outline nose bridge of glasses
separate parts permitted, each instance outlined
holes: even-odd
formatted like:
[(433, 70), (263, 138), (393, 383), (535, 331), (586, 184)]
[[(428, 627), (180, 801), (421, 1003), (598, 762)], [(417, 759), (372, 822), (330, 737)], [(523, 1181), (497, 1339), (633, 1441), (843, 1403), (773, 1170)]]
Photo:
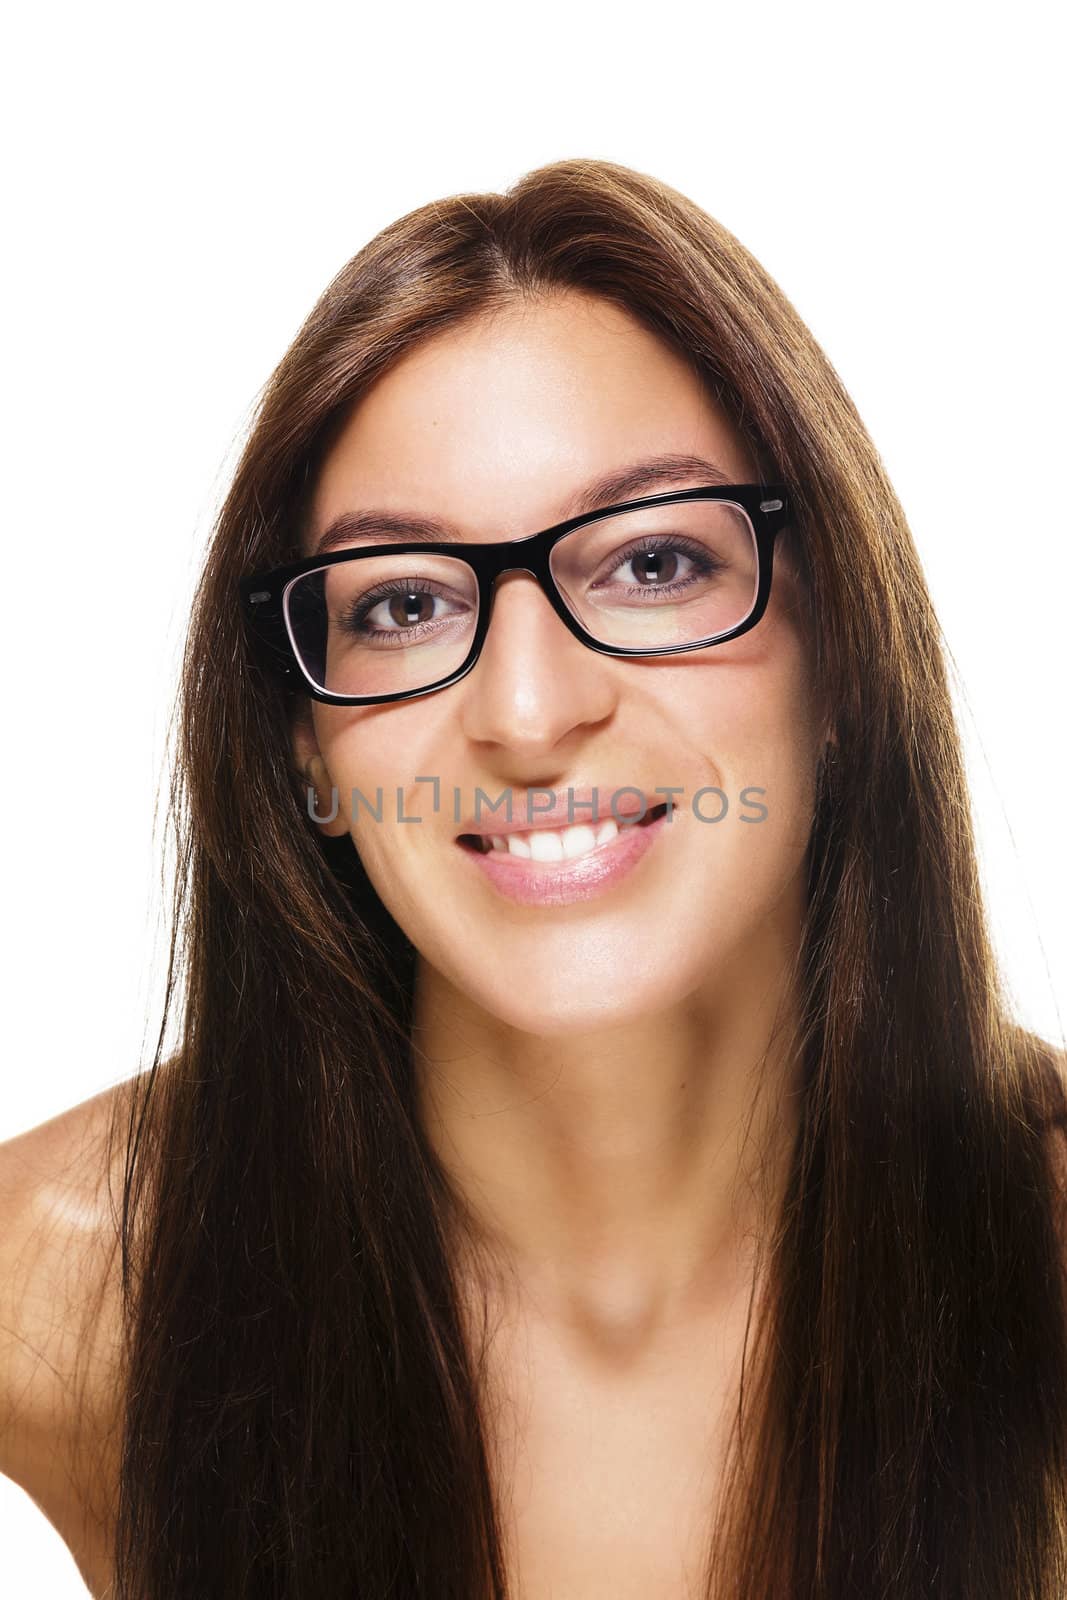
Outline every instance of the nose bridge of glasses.
[(557, 615), (559, 603), (553, 591), (555, 587), (549, 563), (546, 534), (534, 535), (499, 543), (494, 548), (490, 559), (482, 567), (480, 578), (481, 603), (484, 614), (482, 619), (483, 639), (497, 611), (495, 603), (499, 585), (503, 582), (506, 587), (510, 580), (523, 579), (541, 591), (541, 601), (553, 616)]
[(480, 569), (481, 585), (487, 610), (491, 608), (499, 582), (522, 575), (540, 587), (547, 598), (552, 581), (543, 536), (535, 534), (508, 541), (499, 542), (482, 553), (482, 559), (477, 564)]
[(502, 585), (506, 588), (511, 581), (525, 579), (541, 592), (541, 598), (554, 611), (545, 584), (551, 581), (545, 568), (539, 567), (535, 560), (513, 560), (504, 556), (500, 567), (487, 578), (484, 587), (484, 603), (487, 615), (485, 619), (487, 628), (496, 610), (495, 601), (498, 589)]

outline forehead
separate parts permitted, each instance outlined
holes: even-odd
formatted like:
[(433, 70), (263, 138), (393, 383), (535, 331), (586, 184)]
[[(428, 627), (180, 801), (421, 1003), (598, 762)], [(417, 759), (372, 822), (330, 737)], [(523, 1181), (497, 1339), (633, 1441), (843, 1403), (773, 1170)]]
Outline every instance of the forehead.
[(753, 481), (756, 467), (744, 442), (688, 361), (623, 308), (593, 295), (568, 291), (542, 300), (512, 303), (431, 337), (406, 354), (356, 402), (321, 466), (306, 525), (307, 548), (335, 516), (369, 507), (442, 516), (462, 525), (467, 537), (506, 538), (561, 519), (559, 508), (594, 478), (657, 452), (702, 455), (718, 463), (733, 481)]

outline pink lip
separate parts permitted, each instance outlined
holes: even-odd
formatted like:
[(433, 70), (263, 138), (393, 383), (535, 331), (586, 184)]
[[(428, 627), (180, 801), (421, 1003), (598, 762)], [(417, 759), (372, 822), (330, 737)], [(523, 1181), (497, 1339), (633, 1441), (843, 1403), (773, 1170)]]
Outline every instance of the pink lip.
[(495, 849), (483, 854), (461, 845), (456, 846), (476, 869), (480, 870), (497, 891), (516, 902), (533, 905), (565, 905), (592, 899), (625, 876), (650, 849), (673, 819), (666, 813), (646, 825), (636, 823), (621, 825), (617, 837), (584, 856), (569, 861), (543, 862), (518, 857)]

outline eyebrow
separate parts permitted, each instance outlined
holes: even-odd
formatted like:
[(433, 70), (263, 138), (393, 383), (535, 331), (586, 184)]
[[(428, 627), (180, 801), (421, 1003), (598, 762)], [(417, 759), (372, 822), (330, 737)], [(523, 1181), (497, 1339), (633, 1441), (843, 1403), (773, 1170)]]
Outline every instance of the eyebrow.
[[(688, 453), (657, 454), (602, 475), (588, 484), (572, 498), (559, 522), (634, 497), (657, 486), (693, 483), (724, 485), (738, 481), (709, 459)], [(365, 537), (380, 542), (463, 542), (460, 530), (445, 520), (420, 514), (372, 509), (343, 512), (330, 522), (313, 546), (313, 556)]]

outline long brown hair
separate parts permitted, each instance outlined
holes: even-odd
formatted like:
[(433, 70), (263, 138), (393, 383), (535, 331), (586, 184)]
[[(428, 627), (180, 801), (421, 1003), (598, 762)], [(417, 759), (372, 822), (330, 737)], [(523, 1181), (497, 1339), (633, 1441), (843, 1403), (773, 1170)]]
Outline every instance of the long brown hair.
[[(707, 1594), (756, 1600), (990, 1596), (1051, 1600), (1067, 1588), (1067, 1334), (1059, 1183), (1051, 1132), (1067, 1118), (1060, 1056), (1010, 1017), (985, 920), (965, 777), (937, 624), (906, 519), (870, 438), (829, 362), (777, 285), (730, 233), (680, 193), (646, 175), (601, 160), (563, 160), (529, 173), (505, 194), (465, 194), (423, 206), (384, 229), (328, 285), (268, 383), (215, 529), (196, 597), (184, 660), (171, 805), (177, 864), (166, 1001), (153, 1061), (110, 1137), (126, 1147), (121, 1226), (126, 1398), (115, 1547), (116, 1600), (503, 1598), (507, 1567), (484, 1423), (484, 1349), (467, 1338), (451, 1243), (459, 1208), (414, 1115), (409, 1028), (415, 953), (368, 883), (350, 839), (324, 841), (310, 820), (288, 733), (296, 705), (255, 664), (238, 614), (237, 579), (297, 555), (302, 516), (322, 458), (353, 401), (419, 341), (509, 301), (574, 288), (614, 300), (689, 359), (755, 452), (766, 479), (792, 488), (792, 550), (808, 582), (818, 683), (834, 710), (838, 759), (821, 776), (809, 857), (809, 909), (803, 942), (803, 1116), (771, 1249), (772, 1288), (747, 1361), (726, 1495), (708, 1539)], [(176, 992), (184, 1000), (180, 1048), (167, 1056), (163, 1035)]]

